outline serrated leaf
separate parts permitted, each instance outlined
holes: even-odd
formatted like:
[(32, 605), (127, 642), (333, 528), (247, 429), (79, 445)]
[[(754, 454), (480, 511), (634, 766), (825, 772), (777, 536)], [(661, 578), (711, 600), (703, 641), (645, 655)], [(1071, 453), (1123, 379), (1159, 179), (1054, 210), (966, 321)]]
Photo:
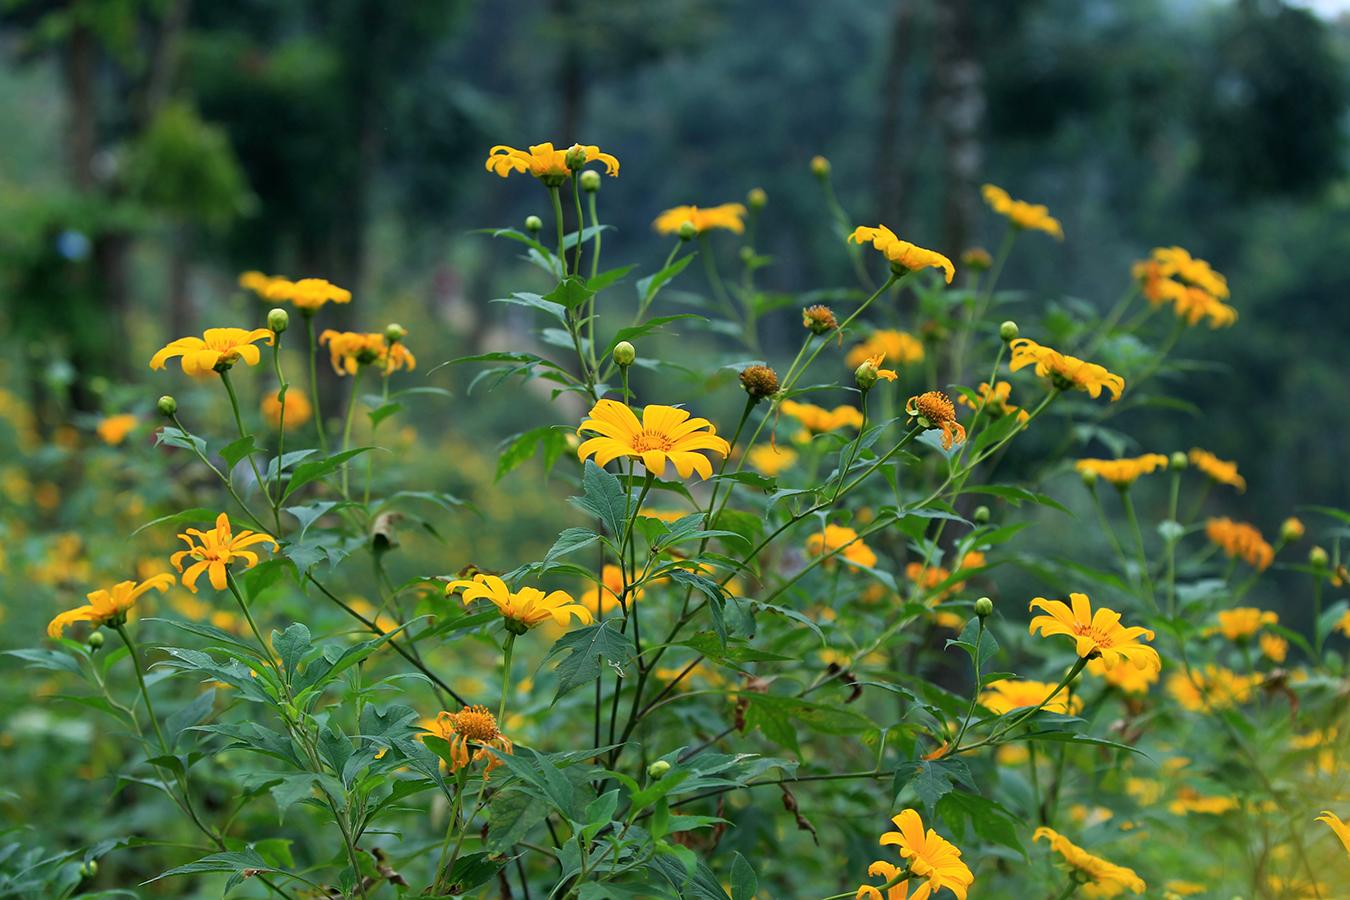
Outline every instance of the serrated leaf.
[(617, 477), (597, 466), (593, 460), (588, 459), (585, 464), (582, 481), (583, 497), (571, 499), (576, 505), (598, 517), (612, 536), (622, 535), (626, 520), (628, 498), (622, 485)]
[(554, 703), (568, 692), (584, 684), (593, 682), (601, 673), (600, 658), (616, 667), (622, 676), (624, 670), (632, 661), (633, 648), (630, 640), (619, 632), (618, 620), (608, 619), (598, 623), (571, 631), (558, 640), (548, 654), (549, 658), (563, 652), (568, 654), (555, 669), (559, 681)]

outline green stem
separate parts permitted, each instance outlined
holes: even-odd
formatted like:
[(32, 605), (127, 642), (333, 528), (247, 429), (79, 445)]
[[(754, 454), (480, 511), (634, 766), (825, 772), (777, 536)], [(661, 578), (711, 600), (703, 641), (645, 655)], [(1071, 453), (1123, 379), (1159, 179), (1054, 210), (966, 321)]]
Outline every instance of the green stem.
[(328, 448), (322, 411), (319, 401), (317, 370), (317, 356), (318, 344), (315, 333), (313, 312), (306, 310), (302, 313), (305, 321), (308, 342), (309, 386), (314, 419), (320, 448), (323, 454), (327, 456)]
[(516, 634), (508, 630), (503, 652), (503, 668), (501, 694), (497, 719), (499, 728), (505, 729), (505, 715), (511, 680), (511, 663)]
[(276, 334), (272, 349), (273, 368), (278, 382), (277, 396), (279, 405), (278, 426), (277, 472), (274, 486), (276, 495), (273, 505), (274, 520), (278, 520), (278, 531), (280, 531), (279, 522), (279, 508), (282, 493), (281, 480), (282, 459), (284, 455), (286, 400), (289, 384), (286, 380), (280, 362), (281, 334)]
[[(222, 369), (218, 371), (222, 382), (226, 389), (239, 436), (241, 440), (246, 440), (251, 437), (244, 425), (238, 400), (228, 369)], [(272, 506), (272, 499), (266, 482), (262, 477), (255, 460), (254, 455), (255, 451), (251, 449), (246, 455), (258, 486), (269, 506)], [(280, 530), (279, 520), (276, 527)]]
[(560, 269), (560, 278), (566, 278), (568, 273), (564, 247), (565, 243), (565, 227), (559, 189), (557, 185), (549, 185), (549, 190), (555, 217), (555, 224), (557, 235), (557, 249), (556, 256)]
[(239, 495), (228, 476), (224, 473), (205, 456), (200, 447), (192, 438), (196, 437), (185, 428), (175, 413), (170, 417), (176, 428), (189, 439), (188, 441), (198, 459), (210, 469), (221, 480), (227, 491), (245, 514), (249, 517), (259, 530), (265, 531), (267, 527), (257, 515), (253, 513), (246, 503)]
[(1131, 497), (1128, 485), (1120, 487), (1122, 503), (1135, 539), (1142, 584), (1147, 592), (1147, 596), (1155, 613), (1160, 612), (1153, 586), (1150, 568), (1147, 558), (1142, 534)]
[(252, 615), (248, 604), (238, 586), (237, 582), (232, 573), (227, 570), (226, 576), (227, 586), (239, 605), (254, 636), (263, 652), (264, 657), (277, 674), (278, 680), (285, 684), (283, 672), (279, 667), (270, 646), (263, 636)]
[[(357, 370), (352, 379), (352, 384), (345, 415), (340, 452), (345, 452), (349, 447), (354, 415), (358, 400), (358, 391), (366, 366), (358, 365)], [(349, 461), (344, 461), (342, 465), (342, 495), (347, 498), (349, 491)]]
[(591, 270), (590, 279), (595, 279), (598, 273), (601, 250), (601, 231), (599, 227), (597, 211), (597, 198), (595, 192), (589, 192), (588, 197), (588, 208), (590, 223), (594, 233), (594, 244), (591, 262)]
[(147, 714), (164, 755), (171, 755), (171, 750), (158, 721), (145, 680), (141, 662), (137, 648), (126, 629), (124, 624), (115, 622), (111, 625), (127, 647), (133, 666), (138, 685), (147, 710)]

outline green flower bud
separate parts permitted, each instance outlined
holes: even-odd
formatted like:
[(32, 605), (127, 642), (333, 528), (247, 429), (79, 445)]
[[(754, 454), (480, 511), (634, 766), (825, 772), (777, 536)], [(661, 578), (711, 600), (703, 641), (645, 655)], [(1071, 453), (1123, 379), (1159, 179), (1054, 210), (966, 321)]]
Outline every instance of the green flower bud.
[(1189, 462), (1187, 454), (1181, 451), (1176, 451), (1171, 454), (1169, 460), (1168, 468), (1179, 471), (1184, 470), (1188, 467)]
[(613, 360), (619, 367), (626, 368), (632, 365), (636, 358), (636, 350), (633, 344), (628, 341), (621, 341), (614, 347), (613, 354)]
[(157, 402), (157, 408), (160, 413), (166, 417), (171, 417), (176, 414), (177, 406), (175, 398), (170, 395), (162, 395)]
[(1005, 342), (1010, 342), (1014, 340), (1018, 337), (1020, 332), (1017, 323), (1011, 320), (1007, 320), (1000, 324), (999, 332), (1001, 339)]
[(395, 323), (391, 323), (386, 326), (384, 333), (386, 341), (391, 344), (397, 343), (406, 337), (407, 331), (401, 324)]
[(96, 877), (99, 870), (99, 865), (97, 860), (91, 859), (81, 863), (79, 870), (80, 877), (86, 879)]
[(854, 371), (855, 382), (861, 390), (866, 391), (873, 387), (879, 378), (877, 365), (869, 358), (859, 365)]
[(1079, 473), (1084, 485), (1090, 488), (1094, 487), (1098, 479), (1098, 476), (1096, 472), (1091, 470), (1083, 470)]
[(667, 760), (656, 760), (648, 766), (647, 773), (652, 779), (659, 779), (669, 772), (672, 766)]
[(749, 263), (754, 258), (755, 254), (754, 249), (748, 246), (743, 246), (738, 253), (740, 260), (744, 263)]
[(105, 637), (101, 631), (95, 630), (87, 637), (87, 644), (92, 651), (96, 651), (104, 645)]
[(524, 224), (527, 231), (533, 234), (538, 234), (542, 229), (542, 221), (538, 215), (531, 215), (526, 217)]
[(275, 334), (280, 334), (286, 331), (289, 325), (289, 315), (288, 311), (282, 308), (274, 308), (269, 311), (267, 318), (267, 324), (269, 329)]
[(697, 230), (692, 222), (687, 221), (680, 225), (678, 233), (679, 238), (683, 241), (687, 241), (691, 240), (697, 236)]
[(582, 190), (589, 193), (593, 193), (599, 190), (601, 182), (601, 178), (599, 173), (593, 170), (586, 170), (581, 173), (579, 177), (579, 184)]
[(1308, 556), (1309, 563), (1316, 568), (1321, 569), (1326, 567), (1329, 562), (1328, 552), (1321, 546), (1315, 546), (1310, 549)]
[(976, 600), (974, 606), (974, 610), (977, 616), (984, 618), (992, 614), (994, 607), (992, 599), (986, 596)]
[(831, 165), (828, 159), (820, 155), (815, 155), (810, 162), (810, 168), (812, 173), (818, 178), (822, 180), (828, 178), (831, 172)]
[(768, 200), (766, 192), (761, 187), (757, 187), (750, 190), (747, 195), (747, 205), (752, 209), (758, 210), (765, 207)]
[(585, 148), (579, 144), (573, 144), (566, 152), (564, 158), (565, 165), (572, 172), (579, 172), (585, 165), (587, 161), (587, 154)]
[(982, 505), (976, 508), (973, 513), (973, 521), (977, 524), (985, 524), (989, 522), (991, 518), (991, 512), (988, 506)]

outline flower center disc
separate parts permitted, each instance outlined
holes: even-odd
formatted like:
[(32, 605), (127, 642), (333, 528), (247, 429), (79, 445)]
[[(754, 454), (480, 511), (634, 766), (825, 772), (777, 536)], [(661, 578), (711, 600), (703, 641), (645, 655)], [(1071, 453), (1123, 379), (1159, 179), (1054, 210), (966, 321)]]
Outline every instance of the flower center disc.
[(641, 453), (653, 450), (658, 450), (664, 452), (669, 452), (673, 444), (672, 440), (664, 433), (643, 430), (634, 436), (632, 442), (632, 447), (634, 451)]

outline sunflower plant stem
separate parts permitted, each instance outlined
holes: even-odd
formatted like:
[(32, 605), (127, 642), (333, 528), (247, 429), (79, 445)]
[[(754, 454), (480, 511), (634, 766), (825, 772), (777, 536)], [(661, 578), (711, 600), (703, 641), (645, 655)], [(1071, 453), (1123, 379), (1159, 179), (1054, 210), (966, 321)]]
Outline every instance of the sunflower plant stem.
[(583, 211), (580, 197), (579, 174), (573, 171), (571, 179), (576, 218), (577, 236), (572, 268), (572, 272), (579, 277), (581, 276), (583, 253), (583, 243), (582, 239), (584, 228)]
[[(1174, 618), (1176, 614), (1176, 592), (1175, 587), (1176, 577), (1176, 545), (1180, 536), (1169, 532), (1166, 541), (1166, 588), (1167, 610), (1169, 618)], [(1173, 526), (1177, 525), (1176, 519), (1178, 508), (1180, 485), (1180, 472), (1174, 470), (1171, 474), (1169, 490), (1169, 507), (1168, 520)]]
[(718, 271), (708, 238), (704, 234), (700, 234), (697, 239), (699, 244), (699, 255), (702, 257), (706, 276), (715, 299), (728, 317), (741, 325), (745, 324), (742, 316), (735, 306), (726, 290)]
[[(219, 374), (222, 382), (226, 389), (239, 435), (241, 440), (250, 440), (251, 436), (244, 425), (236, 392), (233, 386), (228, 369), (220, 369)], [(262, 477), (254, 457), (255, 451), (251, 447), (246, 454), (258, 486), (269, 506), (272, 506), (272, 498), (266, 482)]]
[(952, 356), (952, 378), (958, 381), (962, 378), (965, 358), (970, 338), (976, 323), (982, 320), (992, 300), (995, 287), (1017, 237), (1017, 228), (1010, 224), (1007, 229), (991, 266), (987, 280), (983, 280), (981, 290), (972, 303), (967, 306), (966, 319)]
[(1122, 295), (1104, 319), (1094, 338), (1082, 351), (1084, 355), (1093, 353), (1110, 335), (1138, 293), (1138, 284), (1132, 281), (1130, 285)]
[(1079, 887), (1077, 880), (1071, 877), (1069, 882), (1064, 891), (1059, 894), (1056, 900), (1065, 900), (1077, 892)]
[(567, 263), (565, 253), (565, 226), (559, 188), (550, 184), (549, 189), (554, 214), (557, 237), (557, 246), (556, 257), (560, 270), (560, 278), (566, 278), (568, 273)]
[(286, 680), (273, 655), (272, 649), (263, 636), (253, 617), (249, 606), (232, 573), (227, 570), (226, 577), (228, 587), (241, 609), (253, 635), (259, 644), (268, 663), (275, 672), (282, 684), (286, 685)]
[(982, 641), (985, 630), (985, 621), (984, 616), (977, 617), (978, 627), (972, 660), (974, 675), (974, 681), (971, 699), (964, 717), (953, 744), (959, 746), (966, 733), (973, 718), (981, 688), (981, 663), (980, 654)]
[[(344, 452), (349, 448), (350, 438), (354, 417), (354, 413), (358, 403), (358, 392), (366, 367), (358, 364), (357, 370), (353, 377), (351, 389), (345, 414), (344, 425), (339, 452)], [(348, 496), (349, 490), (349, 461), (344, 461), (342, 465), (342, 493), (344, 497)]]
[(1004, 727), (998, 728), (985, 739), (966, 747), (954, 746), (943, 756), (948, 756), (967, 751), (998, 742), (1002, 737), (1018, 727), (1046, 706), (1072, 683), (1089, 661), (1087, 657), (1079, 657), (1056, 687), (1036, 706), (1017, 716)]
[(171, 750), (158, 721), (145, 680), (138, 649), (126, 629), (124, 624), (116, 623), (112, 626), (127, 648), (133, 667), (139, 689), (145, 704), (147, 714), (163, 754), (170, 755)]
[(497, 719), (500, 727), (504, 728), (505, 715), (511, 680), (511, 666), (513, 650), (516, 637), (515, 633), (508, 631), (503, 649), (502, 680), (501, 694)]
[(326, 457), (328, 449), (322, 410), (319, 401), (317, 370), (317, 356), (318, 344), (315, 332), (313, 312), (305, 309), (302, 313), (305, 323), (308, 342), (309, 386), (317, 435), (321, 451)]
[(1120, 488), (1122, 504), (1135, 539), (1141, 582), (1150, 603), (1155, 614), (1160, 612), (1155, 592), (1142, 534), (1128, 486)]
[(595, 279), (598, 273), (601, 249), (601, 232), (598, 221), (596, 193), (592, 192), (588, 194), (588, 209), (590, 225), (593, 231), (593, 249), (591, 261), (590, 279)]
[(278, 389), (277, 393), (279, 406), (277, 433), (277, 469), (274, 486), (276, 498), (272, 501), (274, 520), (277, 520), (277, 530), (280, 531), (279, 518), (279, 510), (282, 494), (281, 478), (282, 460), (284, 453), (286, 410), (286, 396), (290, 385), (286, 380), (280, 362), (280, 348), (282, 336), (277, 334), (272, 349), (272, 359), (274, 372), (278, 382)]
[(261, 530), (267, 530), (261, 518), (254, 514), (235, 489), (229, 477), (223, 472), (206, 457), (196, 442), (190, 439), (196, 436), (188, 431), (175, 413), (171, 419), (175, 426), (183, 435), (187, 436), (194, 452), (198, 459), (210, 469), (222, 482), (227, 491), (241, 509), (253, 522)]
[(1038, 769), (1038, 753), (1034, 743), (1029, 741), (1027, 746), (1028, 754), (1027, 760), (1029, 777), (1032, 793), (1032, 805), (1031, 818), (1045, 825), (1045, 811), (1041, 799), (1042, 795)]
[(463, 798), (466, 788), (468, 769), (464, 766), (456, 775), (456, 789), (454, 799), (447, 823), (446, 832), (440, 850), (436, 867), (436, 873), (432, 889), (434, 893), (439, 893), (444, 876), (448, 873), (447, 861), (450, 850), (452, 838), (456, 831), (463, 804)]

